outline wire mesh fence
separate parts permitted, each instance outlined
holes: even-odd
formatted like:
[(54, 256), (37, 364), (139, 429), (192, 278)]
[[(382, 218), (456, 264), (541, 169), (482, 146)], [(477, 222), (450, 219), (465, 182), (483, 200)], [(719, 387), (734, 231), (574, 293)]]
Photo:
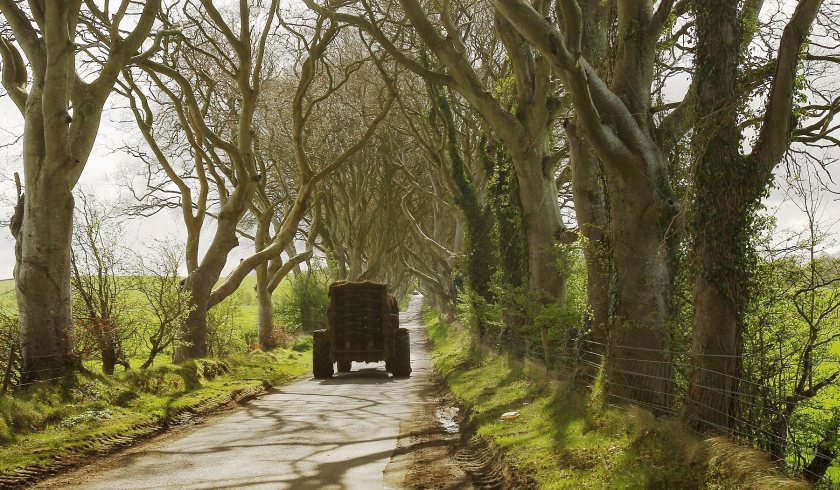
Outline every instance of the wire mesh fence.
[[(828, 405), (808, 404), (806, 399), (792, 400), (790, 395), (784, 396), (778, 379), (757, 379), (729, 374), (698, 366), (691, 360), (698, 355), (713, 358), (736, 358), (741, 362), (749, 361), (753, 355), (698, 354), (687, 350), (657, 350), (634, 346), (614, 345), (585, 338), (570, 338), (564, 343), (549, 345), (540, 338), (527, 339), (501, 335), (491, 339), (485, 338), (481, 341), (492, 348), (540, 365), (564, 379), (575, 379), (589, 390), (600, 389), (606, 403), (612, 405), (633, 404), (650, 411), (662, 418), (684, 418), (689, 403), (694, 405), (692, 414), (700, 414), (699, 425), (711, 430), (703, 433), (686, 424), (687, 428), (703, 437), (725, 435), (742, 445), (763, 450), (780, 470), (792, 475), (800, 475), (811, 481), (820, 480), (831, 488), (840, 487), (840, 466), (838, 459), (840, 437), (831, 437), (838, 432), (837, 424), (829, 422), (840, 417), (837, 410)], [(730, 397), (735, 401), (735, 409), (727, 413), (701, 399), (689, 398), (688, 387), (693, 372), (704, 372), (730, 381), (731, 390), (695, 382), (692, 386), (712, 393)], [(653, 351), (666, 355), (670, 360), (632, 358), (616, 356), (610, 353), (633, 351)], [(621, 376), (604, 376), (606, 363), (625, 360), (621, 367), (636, 366), (637, 370), (611, 366), (610, 372)], [(817, 473), (812, 468), (815, 462), (834, 467), (835, 471)], [(660, 376), (646, 365), (661, 365), (669, 371), (669, 376)], [(650, 395), (631, 398), (623, 395), (629, 391)], [(719, 424), (720, 417), (730, 421), (727, 425)], [(823, 422), (807, 424), (808, 418)], [(834, 427), (835, 434), (828, 433)], [(668, 400), (659, 404), (657, 400)]]

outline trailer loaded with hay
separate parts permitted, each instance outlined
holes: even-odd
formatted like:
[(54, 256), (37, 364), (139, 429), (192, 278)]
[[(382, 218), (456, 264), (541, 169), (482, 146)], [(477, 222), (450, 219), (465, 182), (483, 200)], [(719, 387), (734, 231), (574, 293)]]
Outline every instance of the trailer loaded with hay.
[(328, 328), (313, 332), (314, 339), (313, 352), (313, 370), (315, 378), (322, 379), (332, 378), (336, 366), (339, 373), (350, 372), (352, 362), (376, 362), (385, 361), (387, 370), (395, 377), (407, 377), (411, 374), (409, 331), (399, 327), (399, 313), (398, 304), (394, 296), (388, 292), (385, 284), (366, 281), (362, 282), (337, 281), (329, 286), (330, 303), (327, 310)]

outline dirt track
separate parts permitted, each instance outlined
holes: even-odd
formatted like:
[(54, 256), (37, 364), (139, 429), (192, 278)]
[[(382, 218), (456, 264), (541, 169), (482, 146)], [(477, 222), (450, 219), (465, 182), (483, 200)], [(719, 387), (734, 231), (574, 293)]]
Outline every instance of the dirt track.
[(447, 488), (468, 488), (464, 473), (447, 460), (447, 440), (428, 443), (426, 458), (436, 460), (445, 470), (436, 472), (435, 482), (407, 484), (406, 475), (417, 474), (410, 455), (401, 455), (401, 464), (392, 464), (384, 475), (400, 439), (400, 429), (415, 432), (417, 424), (428, 426), (424, 419), (436, 402), (430, 398), (434, 388), (426, 339), (420, 320), (421, 297), (413, 296), (407, 312), (401, 313), (401, 324), (411, 331), (413, 373), (410, 379), (392, 379), (381, 364), (354, 364), (352, 373), (337, 375), (331, 380), (302, 379), (249, 403), (232, 413), (209, 420), (203, 425), (169, 434), (96, 464), (41, 483), (37, 488), (142, 489), (197, 489), (240, 488), (306, 489)]

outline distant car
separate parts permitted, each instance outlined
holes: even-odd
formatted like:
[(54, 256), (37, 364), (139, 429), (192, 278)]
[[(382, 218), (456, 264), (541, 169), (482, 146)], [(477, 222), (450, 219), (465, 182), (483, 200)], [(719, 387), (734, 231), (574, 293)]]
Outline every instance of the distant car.
[(411, 293), (414, 295), (418, 295), (422, 294), (417, 290), (415, 290)]

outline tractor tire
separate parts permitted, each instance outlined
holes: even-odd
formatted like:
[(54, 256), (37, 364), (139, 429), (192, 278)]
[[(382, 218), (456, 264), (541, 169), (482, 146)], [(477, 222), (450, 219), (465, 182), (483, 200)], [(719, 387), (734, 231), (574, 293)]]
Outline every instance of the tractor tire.
[(330, 340), (326, 337), (325, 333), (319, 334), (315, 332), (313, 346), (313, 374), (316, 379), (330, 379), (333, 375), (333, 363), (330, 357)]
[(401, 328), (396, 332), (394, 357), (385, 365), (390, 365), (389, 369), (394, 377), (409, 377), (412, 370), (410, 360), (410, 339), (407, 329)]
[(337, 364), (337, 372), (340, 373), (347, 373), (351, 371), (351, 369), (352, 361), (338, 361)]

